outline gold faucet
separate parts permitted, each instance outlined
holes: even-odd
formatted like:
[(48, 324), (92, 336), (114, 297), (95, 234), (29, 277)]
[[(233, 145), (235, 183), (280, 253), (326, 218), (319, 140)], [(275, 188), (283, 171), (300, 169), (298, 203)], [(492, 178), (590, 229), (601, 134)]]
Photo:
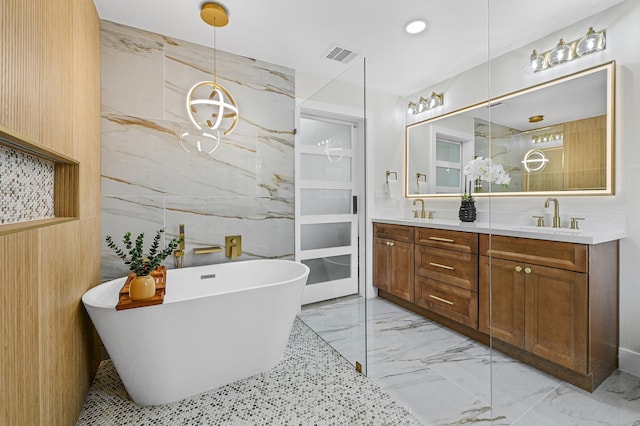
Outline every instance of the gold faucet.
[(226, 256), (234, 260), (242, 254), (242, 239), (241, 235), (236, 235), (232, 236), (225, 236), (226, 250)]
[(555, 198), (547, 198), (545, 202), (544, 208), (548, 208), (549, 207), (549, 203), (552, 202), (554, 203), (554, 209), (553, 224), (552, 228), (560, 228), (559, 201)]
[(184, 266), (185, 243), (185, 237), (184, 224), (179, 224), (179, 237), (181, 237), (180, 248), (175, 250), (173, 254), (174, 254), (176, 268), (183, 268)]
[(414, 207), (418, 201), (419, 202), (421, 203), (421, 218), (426, 218), (426, 214), (425, 210), (424, 201), (423, 199), (415, 199), (413, 202)]

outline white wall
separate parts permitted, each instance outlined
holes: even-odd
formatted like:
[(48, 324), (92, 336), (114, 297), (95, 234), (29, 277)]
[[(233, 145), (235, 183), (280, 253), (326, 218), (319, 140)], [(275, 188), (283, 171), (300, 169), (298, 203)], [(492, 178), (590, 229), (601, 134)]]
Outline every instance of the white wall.
[[(640, 181), (640, 112), (640, 27), (640, 0), (630, 0), (491, 61), (489, 72), (485, 64), (421, 91), (405, 100), (404, 104), (432, 91), (444, 91), (445, 107), (417, 116), (407, 117), (408, 124), (486, 100), (488, 80), (492, 97), (533, 85), (610, 61), (616, 60), (615, 181), (615, 196), (585, 197), (560, 197), (561, 216), (593, 214), (626, 216), (628, 237), (620, 241), (620, 369), (640, 376), (640, 334), (637, 329), (640, 322), (640, 291), (635, 264), (640, 258), (640, 222), (635, 220), (640, 212), (640, 197), (636, 196), (633, 183)], [(532, 50), (544, 51), (554, 47), (559, 38), (573, 40), (583, 35), (589, 26), (607, 30), (607, 46), (606, 50), (557, 67), (533, 74), (526, 71), (525, 65)], [(544, 197), (495, 198), (477, 200), (479, 212), (486, 217), (507, 214), (526, 217), (543, 212)], [(383, 146), (375, 145), (372, 174), (379, 181), (384, 169), (402, 167), (403, 139), (398, 139), (394, 144), (387, 140)], [(458, 198), (440, 199), (427, 199), (427, 209), (438, 211), (437, 216), (455, 218), (459, 202)], [(378, 202), (373, 214), (389, 214), (389, 206)], [(410, 202), (404, 201), (396, 210), (405, 212), (410, 209)]]

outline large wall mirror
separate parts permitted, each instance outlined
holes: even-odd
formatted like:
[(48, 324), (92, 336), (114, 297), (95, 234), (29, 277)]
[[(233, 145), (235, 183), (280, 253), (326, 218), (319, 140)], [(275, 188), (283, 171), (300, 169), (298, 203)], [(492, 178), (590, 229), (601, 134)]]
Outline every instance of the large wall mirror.
[(407, 126), (405, 134), (405, 192), (407, 197), (452, 196), (462, 194), (465, 183), (464, 166), (477, 157), (489, 158), (496, 165), (501, 165), (510, 178), (509, 185), (499, 185), (480, 180), (474, 182), (472, 191), (477, 195), (609, 195), (614, 193), (614, 79), (615, 63), (612, 62), (494, 99), (487, 102)]

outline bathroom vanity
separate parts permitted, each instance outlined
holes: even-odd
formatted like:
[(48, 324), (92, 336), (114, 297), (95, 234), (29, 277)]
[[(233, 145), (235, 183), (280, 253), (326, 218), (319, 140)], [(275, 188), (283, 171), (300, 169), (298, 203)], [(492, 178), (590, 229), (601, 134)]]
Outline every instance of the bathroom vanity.
[(592, 392), (618, 365), (618, 240), (624, 236), (624, 232), (591, 232), (492, 224), (467, 224), (455, 221), (387, 219), (373, 219), (374, 245), (373, 283), (377, 288), (380, 296), (464, 334), (557, 377)]

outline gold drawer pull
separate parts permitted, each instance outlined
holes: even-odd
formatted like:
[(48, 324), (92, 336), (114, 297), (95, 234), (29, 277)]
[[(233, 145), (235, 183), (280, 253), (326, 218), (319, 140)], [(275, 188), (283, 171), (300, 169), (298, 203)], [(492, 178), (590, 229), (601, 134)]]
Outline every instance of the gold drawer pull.
[(454, 267), (449, 266), (440, 264), (438, 263), (430, 262), (429, 264), (432, 266), (444, 269), (450, 270), (454, 270)]
[(522, 271), (522, 267), (520, 266), (516, 266), (515, 269), (516, 272), (520, 272)]
[(445, 242), (453, 243), (454, 241), (455, 240), (451, 239), (439, 237), (430, 236), (429, 239), (432, 240), (438, 241)]
[(386, 243), (387, 246), (393, 247), (395, 244), (394, 242), (388, 241)]
[(529, 274), (530, 273), (533, 271), (531, 269), (527, 267), (527, 268), (524, 269), (525, 273)]
[(430, 298), (440, 301), (453, 306), (454, 304), (454, 303), (450, 301), (433, 295), (429, 295)]

